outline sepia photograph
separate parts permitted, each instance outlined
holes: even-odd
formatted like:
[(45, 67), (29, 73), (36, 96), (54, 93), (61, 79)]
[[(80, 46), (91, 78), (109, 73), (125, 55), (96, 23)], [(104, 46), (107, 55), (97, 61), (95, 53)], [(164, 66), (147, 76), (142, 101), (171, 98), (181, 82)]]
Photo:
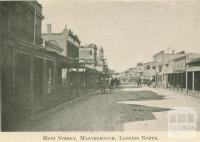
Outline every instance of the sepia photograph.
[[(0, 129), (2, 133), (7, 132), (129, 132), (133, 131), (149, 133), (153, 131), (158, 132), (166, 132), (169, 137), (184, 136), (195, 137), (200, 130), (200, 0), (194, 0), (121, 0), (34, 0), (12, 1), (0, 1), (0, 80), (1, 118)], [(67, 138), (42, 136), (42, 140), (65, 140), (82, 141), (95, 140), (104, 141), (136, 140), (157, 141), (157, 137), (135, 136), (124, 137), (88, 137), (84, 136)]]

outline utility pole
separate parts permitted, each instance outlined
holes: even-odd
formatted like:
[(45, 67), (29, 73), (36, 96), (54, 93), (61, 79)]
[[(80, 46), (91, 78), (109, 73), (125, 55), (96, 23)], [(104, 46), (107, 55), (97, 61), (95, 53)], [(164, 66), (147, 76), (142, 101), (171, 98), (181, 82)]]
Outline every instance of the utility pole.
[(33, 41), (35, 45), (36, 39), (36, 3), (35, 3), (34, 16), (34, 41)]

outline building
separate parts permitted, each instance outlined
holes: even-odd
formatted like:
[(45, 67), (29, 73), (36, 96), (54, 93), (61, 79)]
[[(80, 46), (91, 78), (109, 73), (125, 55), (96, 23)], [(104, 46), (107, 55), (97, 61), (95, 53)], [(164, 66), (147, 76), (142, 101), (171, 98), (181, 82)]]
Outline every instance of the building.
[[(5, 131), (12, 131), (17, 123), (25, 118), (23, 117), (48, 107), (55, 103), (59, 103), (73, 97), (77, 96), (80, 86), (82, 82), (81, 77), (81, 69), (86, 69), (86, 73), (85, 73), (87, 80), (85, 84), (89, 89), (94, 88), (97, 75), (105, 78), (109, 70), (102, 51), (98, 61), (97, 56), (97, 48), (95, 44), (91, 44), (86, 47), (90, 50), (83, 49), (87, 53), (81, 54), (81, 61), (79, 57), (80, 40), (75, 34), (65, 26), (64, 30), (60, 33), (51, 33), (51, 24), (48, 24), (47, 33), (41, 34), (41, 27), (43, 18), (41, 4), (36, 1), (4, 1), (0, 3), (0, 16), (1, 20), (0, 25), (0, 53), (1, 61), (0, 88), (2, 112), (1, 118), (2, 130)], [(82, 59), (84, 60), (84, 64), (82, 64)]]
[(119, 78), (124, 81), (129, 82), (131, 82), (135, 80), (136, 78), (136, 68), (131, 68), (133, 67), (130, 68), (127, 70), (121, 73), (121, 75), (119, 74), (120, 77)]
[(112, 75), (113, 78), (117, 78), (121, 79), (120, 73), (118, 72), (113, 72)]
[(90, 64), (96, 66), (97, 64), (97, 49), (98, 51), (97, 45), (93, 44), (88, 44), (90, 45), (82, 46), (80, 47), (79, 52), (79, 61), (82, 62), (87, 63), (85, 64)]
[(144, 69), (143, 67), (143, 63), (137, 63), (136, 70), (136, 78), (142, 78)]
[[(42, 11), (42, 6), (36, 1), (7, 1), (3, 2), (0, 2), (0, 13), (1, 23), (0, 32), (1, 68), (1, 85), (2, 107), (2, 131), (9, 131), (13, 129), (14, 124), (18, 123), (24, 116), (45, 108), (53, 104), (67, 99), (73, 95), (63, 93), (64, 87), (63, 89), (62, 74), (64, 69), (69, 68), (73, 68), (77, 66), (75, 60), (78, 56), (78, 47), (77, 43), (78, 41), (76, 36), (69, 32), (69, 37), (73, 37), (74, 41), (74, 44), (66, 42), (70, 47), (65, 49), (60, 45), (60, 41), (52, 39), (46, 39), (42, 40), (41, 30), (41, 26), (43, 18)], [(64, 56), (64, 50), (69, 50), (72, 52), (65, 52), (71, 57)]]
[(160, 86), (165, 87), (166, 87), (166, 73), (168, 66), (169, 61), (175, 59), (175, 58), (183, 56), (186, 53), (183, 51), (179, 52), (175, 54), (173, 49), (172, 53), (165, 53), (165, 51), (163, 50), (153, 55), (153, 62), (155, 62), (155, 83)]
[(104, 50), (102, 46), (101, 48), (100, 46), (98, 55), (97, 60), (97, 68), (96, 66), (97, 71), (101, 72), (100, 73), (99, 78), (104, 78), (105, 83), (108, 85), (109, 83), (109, 79), (111, 76), (110, 71), (108, 67), (107, 60), (104, 55)]
[(96, 69), (97, 63), (97, 49), (98, 49), (96, 44), (88, 44), (90, 45), (82, 46), (80, 47), (79, 54), (79, 63), (82, 65), (80, 69), (79, 68), (80, 76), (80, 82), (82, 82), (81, 86), (82, 86), (88, 89), (92, 89), (96, 88), (96, 84), (98, 77), (99, 73)]
[[(175, 54), (173, 50), (172, 53), (167, 53), (166, 54), (164, 50), (153, 55), (153, 61), (142, 64), (143, 63), (138, 63), (136, 67), (136, 78), (141, 77), (143, 80), (143, 84), (145, 80), (151, 80), (155, 81), (157, 87), (169, 88), (170, 89), (178, 90), (195, 93), (199, 95), (200, 87), (200, 54), (196, 53), (185, 53), (185, 51), (181, 51), (176, 53)], [(128, 79), (128, 72), (126, 72), (121, 75), (124, 80)]]
[(78, 77), (79, 59), (79, 51), (80, 43), (81, 43), (77, 35), (76, 35), (69, 29), (68, 29), (66, 25), (65, 27), (61, 33), (53, 33), (52, 31), (51, 24), (47, 24), (47, 33), (43, 33), (42, 36), (43, 40), (43, 44), (45, 44), (51, 42), (55, 43), (61, 48), (60, 52), (56, 52), (60, 55), (66, 58), (66, 62), (67, 64), (63, 67), (61, 72), (62, 76), (61, 80), (62, 82), (62, 88), (65, 89), (65, 93), (70, 94), (71, 94), (72, 91), (71, 91), (74, 86), (78, 87), (80, 82), (79, 81)]
[[(193, 55), (192, 58), (191, 56), (187, 58), (189, 58), (191, 59), (187, 62), (186, 69), (186, 90), (191, 89), (193, 92), (198, 91), (199, 93), (200, 89), (200, 56), (199, 54), (195, 54), (197, 55)], [(190, 85), (191, 83), (192, 85), (192, 86)], [(188, 79), (191, 78), (193, 79)]]
[(105, 73), (108, 71), (107, 59), (104, 57), (104, 51), (103, 47), (100, 47), (99, 50), (97, 60), (97, 70)]
[(187, 92), (191, 90), (192, 92), (196, 91), (200, 91), (200, 85), (199, 87), (200, 79), (200, 71), (199, 64), (200, 54), (188, 53), (187, 53), (170, 61), (169, 64), (167, 78), (168, 76), (167, 84), (166, 88), (176, 89), (186, 90)]
[(136, 68), (131, 68), (133, 67), (129, 68), (128, 73), (128, 81), (131, 82), (135, 80), (136, 76)]
[[(47, 63), (52, 57), (46, 51), (41, 49), (42, 38), (41, 37), (41, 22), (43, 18), (41, 11), (42, 11), (42, 6), (38, 2), (34, 1), (21, 1), (19, 2), (0, 2), (1, 24), (0, 30), (1, 32), (0, 40), (1, 52), (2, 65), (1, 72), (2, 82), (1, 86), (2, 92), (2, 130), (9, 130), (10, 125), (14, 123), (16, 119), (19, 119), (20, 114), (26, 114), (24, 113), (32, 111), (34, 105), (37, 99), (43, 100), (46, 95), (46, 89), (47, 81), (39, 75), (47, 73)], [(49, 64), (52, 63), (51, 65), (55, 65), (50, 61)], [(34, 86), (37, 84), (38, 87)]]
[(98, 55), (98, 60), (97, 58), (98, 62), (98, 66), (102, 66), (103, 67), (107, 66), (107, 60), (104, 56), (104, 51), (103, 47), (100, 47)]
[(155, 62), (155, 83), (157, 84), (161, 84), (162, 82), (162, 78), (161, 74), (162, 68), (164, 62), (164, 58), (165, 54), (164, 51), (164, 50), (157, 53), (154, 55), (153, 56), (153, 62)]
[(1, 9), (1, 13), (0, 32), (4, 34), (4, 36), (8, 36), (17, 37), (21, 39), (25, 40), (29, 42), (35, 43), (40, 45), (42, 43), (41, 32), (41, 22), (44, 17), (41, 15), (42, 7), (39, 3), (35, 2), (28, 1), (26, 2), (19, 2), (13, 1), (15, 2), (1, 2), (0, 5)]
[(143, 64), (143, 69), (144, 67), (143, 72), (143, 82), (147, 82), (151, 81), (155, 82), (156, 70), (156, 62), (147, 62)]
[(79, 57), (79, 53), (80, 41), (77, 35), (75, 35), (69, 28), (68, 30), (66, 25), (65, 27), (61, 33), (53, 33), (51, 28), (51, 24), (47, 24), (47, 33), (42, 33), (42, 37), (44, 41), (44, 43), (47, 41), (52, 40), (57, 42), (57, 43), (62, 49), (63, 50), (61, 54), (64, 56), (72, 59), (77, 58)]
[(183, 88), (181, 89), (185, 88), (185, 80), (186, 64), (186, 55), (183, 55), (183, 56), (175, 58), (175, 59), (169, 61), (168, 65), (166, 69), (166, 80), (162, 82), (166, 82), (164, 87), (171, 88)]

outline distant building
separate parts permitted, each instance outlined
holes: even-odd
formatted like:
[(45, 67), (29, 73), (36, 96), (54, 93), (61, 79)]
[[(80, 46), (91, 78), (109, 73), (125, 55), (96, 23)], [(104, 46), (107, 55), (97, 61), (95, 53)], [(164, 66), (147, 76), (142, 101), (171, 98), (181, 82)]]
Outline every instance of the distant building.
[(103, 66), (106, 65), (106, 59), (104, 57), (104, 51), (103, 47), (100, 47), (98, 57), (98, 64), (99, 66)]
[(121, 76), (120, 73), (117, 72), (113, 72), (112, 77), (115, 78), (119, 78), (119, 80)]
[[(43, 40), (43, 44), (48, 45), (46, 44), (52, 43), (57, 45), (56, 53), (65, 57), (66, 58), (68, 58), (65, 61), (67, 65), (66, 64), (64, 69), (63, 67), (61, 74), (62, 74), (62, 78), (63, 86), (67, 86), (70, 87), (70, 84), (76, 84), (78, 83), (78, 79), (77, 75), (79, 63), (79, 53), (80, 43), (81, 43), (77, 35), (75, 35), (69, 28), (68, 30), (66, 25), (65, 27), (61, 33), (53, 33), (52, 31), (51, 24), (47, 24), (47, 33), (43, 33), (42, 36)], [(45, 48), (47, 48), (46, 45)], [(60, 47), (61, 49), (61, 50), (59, 49)], [(55, 52), (55, 49), (54, 50)]]
[(154, 55), (153, 56), (153, 62), (155, 62), (155, 80), (156, 84), (157, 84), (161, 83), (162, 79), (161, 77), (162, 77), (160, 74), (162, 70), (164, 59), (164, 55), (165, 55), (164, 51), (161, 51), (159, 52)]
[(100, 59), (104, 58), (104, 51), (103, 47), (100, 47), (99, 52), (98, 58)]
[(133, 67), (129, 68), (127, 78), (128, 76), (128, 80), (129, 82), (135, 80), (136, 76), (136, 68), (131, 68)]
[(147, 62), (143, 64), (143, 69), (144, 67), (143, 74), (143, 80), (149, 81), (153, 81), (154, 82), (155, 81), (156, 71), (156, 63), (154, 62)]
[(82, 86), (89, 89), (94, 89), (96, 86), (96, 81), (98, 78), (98, 71), (96, 70), (97, 62), (97, 49), (98, 49), (96, 44), (88, 44), (90, 45), (82, 46), (80, 47), (79, 52), (79, 63), (81, 64), (82, 68), (80, 71), (80, 82), (82, 82)]
[(161, 51), (153, 56), (154, 61), (156, 64), (156, 83), (162, 85), (159, 87), (162, 87), (174, 89), (178, 89), (185, 90), (188, 92), (189, 90), (196, 91), (200, 91), (200, 85), (199, 87), (200, 81), (200, 54), (190, 53), (185, 53), (185, 51), (177, 52), (179, 53), (174, 53), (174, 51), (170, 54), (163, 51)]
[(143, 67), (143, 63), (137, 63), (136, 70), (136, 78), (142, 78), (144, 69)]
[(107, 72), (108, 71), (107, 60), (104, 56), (104, 51), (103, 47), (100, 47), (99, 50), (97, 61), (97, 67), (99, 71), (102, 70), (103, 72)]
[(51, 24), (47, 24), (47, 33), (43, 33), (42, 35), (43, 41), (44, 39), (43, 43), (45, 43), (47, 41), (56, 41), (58, 45), (59, 45), (61, 49), (62, 47), (62, 53), (60, 53), (64, 56), (72, 59), (79, 58), (79, 53), (80, 41), (77, 35), (76, 35), (69, 29), (67, 29), (66, 25), (64, 29), (61, 33), (53, 33), (51, 28)]
[(96, 66), (97, 64), (97, 46), (94, 44), (90, 44), (86, 46), (81, 46), (79, 50), (79, 58), (80, 62), (83, 62), (87, 64), (92, 64), (90, 65)]
[(124, 75), (123, 73), (124, 77), (123, 76), (124, 79), (122, 80), (129, 82), (133, 81), (134, 79), (135, 81), (136, 75), (136, 68), (131, 68), (133, 67), (129, 68), (128, 70), (124, 71)]

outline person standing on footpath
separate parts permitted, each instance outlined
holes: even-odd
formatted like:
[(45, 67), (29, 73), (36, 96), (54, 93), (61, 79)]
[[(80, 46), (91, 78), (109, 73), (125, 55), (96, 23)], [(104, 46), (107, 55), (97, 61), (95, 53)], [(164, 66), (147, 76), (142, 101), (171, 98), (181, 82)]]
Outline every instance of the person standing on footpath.
[(112, 77), (109, 81), (110, 94), (112, 91), (113, 86), (114, 88), (114, 79)]
[(101, 87), (102, 94), (105, 94), (105, 82), (104, 78), (101, 78), (101, 83), (100, 81)]
[(96, 85), (97, 95), (100, 89), (101, 92), (101, 85), (100, 81), (101, 83), (100, 79), (97, 79), (96, 81)]

